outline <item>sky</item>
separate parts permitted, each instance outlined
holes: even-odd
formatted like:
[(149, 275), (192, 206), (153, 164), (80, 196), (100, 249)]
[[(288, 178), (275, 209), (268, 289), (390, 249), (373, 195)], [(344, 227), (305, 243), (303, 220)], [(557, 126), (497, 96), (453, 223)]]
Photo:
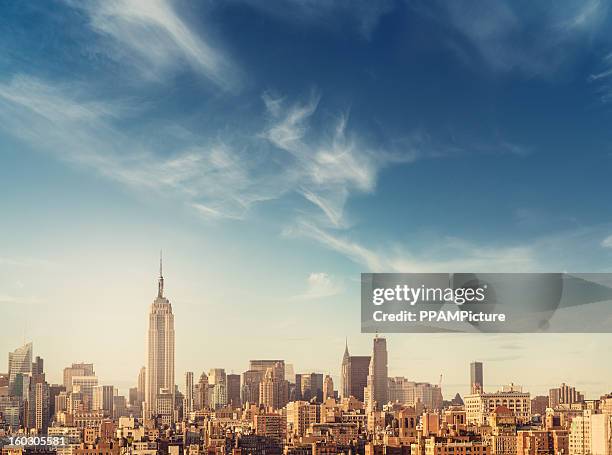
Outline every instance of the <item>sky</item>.
[[(133, 387), (144, 359), (147, 312), (156, 293), (159, 251), (163, 248), (165, 289), (175, 312), (177, 383), (187, 370), (199, 373), (217, 367), (241, 374), (251, 358), (283, 358), (299, 372), (325, 372), (337, 379), (346, 337), (352, 354), (368, 355), (372, 336), (360, 333), (359, 281), (361, 272), (612, 271), (612, 6), (606, 1), (483, 2), (322, 0), (67, 1), (5, 2), (0, 6), (0, 282), (0, 353), (13, 350), (26, 339), (33, 341), (35, 354), (45, 358), (49, 379), (61, 382), (61, 369), (76, 361), (94, 362), (101, 383)], [(611, 335), (397, 335), (388, 335), (390, 374), (438, 384), (441, 373), (444, 398), (468, 391), (469, 361), (485, 361), (485, 389), (514, 381), (536, 395), (567, 381), (594, 398), (612, 390)]]

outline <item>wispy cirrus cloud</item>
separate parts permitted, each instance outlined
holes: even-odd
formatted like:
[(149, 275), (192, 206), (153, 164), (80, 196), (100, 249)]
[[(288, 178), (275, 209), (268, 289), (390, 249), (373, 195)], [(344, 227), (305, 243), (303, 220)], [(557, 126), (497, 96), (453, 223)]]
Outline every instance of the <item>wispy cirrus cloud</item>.
[(600, 0), (591, 0), (583, 2), (562, 1), (547, 5), (526, 5), (520, 2), (498, 1), (483, 4), (479, 2), (432, 2), (417, 2), (413, 4), (415, 10), (425, 14), (457, 33), (463, 40), (452, 40), (452, 48), (457, 50), (461, 58), (472, 61), (470, 56), (476, 55), (490, 68), (497, 71), (517, 71), (528, 76), (548, 77), (564, 64), (571, 60), (576, 53), (576, 48), (604, 25), (608, 4)]
[(330, 297), (340, 294), (343, 290), (341, 283), (334, 277), (324, 272), (312, 272), (307, 279), (307, 287), (304, 292), (291, 298), (291, 300), (312, 300)]
[(610, 235), (602, 240), (601, 245), (602, 247), (607, 248), (612, 248), (612, 235)]
[(345, 237), (337, 235), (312, 223), (302, 220), (284, 229), (283, 234), (288, 237), (304, 237), (315, 241), (329, 249), (345, 256), (355, 263), (365, 266), (368, 270), (375, 271), (380, 271), (387, 270), (388, 261), (376, 252), (364, 246), (357, 242)]
[(172, 71), (176, 68), (178, 62), (184, 62), (223, 89), (234, 90), (239, 86), (238, 68), (220, 48), (212, 44), (180, 17), (172, 3), (167, 0), (94, 0), (87, 2), (68, 2), (73, 6), (82, 10), (89, 16), (92, 29), (103, 37), (109, 39), (107, 52), (110, 57), (130, 66), (136, 66), (141, 73), (150, 78), (157, 78), (165, 72)]
[[(207, 219), (244, 219), (255, 205), (291, 194), (301, 195), (304, 205), (296, 208), (294, 216), (309, 218), (289, 221), (290, 227), (284, 234), (309, 238), (373, 271), (482, 270), (528, 270), (534, 268), (535, 259), (529, 248), (485, 248), (445, 240), (445, 246), (457, 259), (449, 260), (450, 255), (415, 256), (409, 249), (375, 250), (351, 239), (345, 210), (348, 199), (355, 194), (373, 193), (382, 169), (394, 163), (410, 163), (425, 157), (440, 158), (462, 152), (461, 148), (436, 146), (431, 150), (432, 141), (421, 134), (401, 141), (394, 151), (372, 147), (350, 127), (347, 114), (337, 116), (335, 123), (323, 122), (323, 128), (314, 119), (320, 114), (320, 96), (314, 92), (306, 101), (290, 103), (286, 98), (263, 94), (263, 102), (267, 118), (245, 142), (235, 144), (220, 137), (212, 141), (197, 135), (189, 136), (188, 145), (169, 150), (150, 141), (144, 144), (117, 125), (134, 113), (120, 103), (102, 102), (71, 85), (53, 84), (20, 75), (0, 85), (0, 127), (23, 141), (35, 150), (51, 154), (62, 160), (94, 172), (140, 193), (176, 199)], [(311, 295), (323, 294), (325, 276), (313, 276)], [(500, 147), (502, 153), (508, 153), (505, 147)], [(327, 283), (327, 293), (333, 288)]]
[[(144, 143), (120, 126), (133, 113), (120, 102), (101, 102), (77, 85), (47, 82), (26, 76), (16, 76), (11, 80), (0, 84), (0, 117), (4, 131), (25, 142), (35, 150), (48, 153), (72, 164), (84, 167), (138, 191), (176, 197), (206, 218), (243, 218), (253, 205), (292, 193), (301, 195), (304, 201), (319, 209), (322, 215), (320, 221), (339, 227), (344, 226), (344, 206), (351, 193), (373, 191), (380, 168), (392, 162), (409, 162), (415, 159), (415, 153), (395, 154), (380, 154), (363, 144), (359, 137), (349, 130), (346, 116), (341, 116), (334, 127), (327, 131), (315, 127), (310, 123), (318, 108), (319, 96), (313, 95), (307, 102), (290, 104), (284, 100), (264, 95), (264, 103), (268, 119), (259, 129), (260, 134), (223, 135), (212, 140), (193, 134), (185, 145), (171, 149), (156, 145), (154, 140)], [(245, 141), (233, 143), (233, 136), (248, 137)]]
[(596, 93), (602, 103), (606, 104), (612, 100), (612, 53), (608, 53), (602, 60), (597, 71), (590, 74), (587, 80), (595, 86)]
[(353, 262), (373, 272), (430, 272), (451, 271), (455, 272), (468, 271), (493, 271), (506, 272), (535, 271), (542, 268), (535, 250), (532, 246), (523, 246), (479, 245), (456, 238), (444, 238), (423, 254), (415, 254), (406, 247), (397, 245), (384, 249), (373, 249), (354, 239), (351, 239), (347, 233), (339, 233), (320, 227), (301, 219), (299, 222), (285, 229), (284, 234), (290, 237), (301, 237), (310, 239), (333, 251), (340, 253)]
[(317, 110), (320, 99), (319, 94), (313, 93), (308, 102), (289, 104), (281, 97), (274, 97), (266, 93), (263, 98), (271, 119), (270, 123), (261, 136), (277, 149), (288, 154), (291, 158), (289, 165), (295, 184), (295, 190), (322, 212), (327, 223), (337, 228), (346, 226), (346, 222), (344, 210), (347, 199), (353, 193), (371, 193), (375, 188), (379, 172), (391, 163), (408, 163), (417, 160), (418, 154), (412, 149), (405, 149), (400, 153), (392, 153), (369, 146), (356, 134), (348, 129), (348, 114), (341, 114), (330, 131), (321, 131), (312, 126), (312, 118)]
[[(297, 212), (308, 212), (312, 222), (319, 228), (343, 229), (350, 226), (344, 209), (351, 195), (374, 193), (381, 171), (392, 164), (407, 164), (423, 158), (442, 158), (466, 152), (462, 147), (438, 144), (428, 135), (418, 133), (394, 142), (392, 150), (371, 145), (349, 126), (349, 114), (341, 113), (331, 124), (320, 110), (320, 95), (314, 91), (305, 101), (289, 102), (286, 98), (263, 93), (264, 121), (249, 128), (255, 131), (250, 135), (241, 130), (238, 135), (230, 130), (212, 139), (191, 133), (177, 141), (159, 141), (165, 144), (179, 142), (174, 146), (159, 146), (155, 140), (145, 142), (122, 127), (125, 120), (139, 114), (124, 101), (101, 101), (79, 84), (52, 83), (25, 76), (16, 76), (11, 80), (0, 84), (0, 117), (3, 129), (30, 145), (33, 149), (51, 154), (67, 162), (87, 168), (137, 191), (178, 198), (201, 216), (210, 219), (241, 219), (258, 203), (276, 199), (291, 193), (300, 195), (304, 203)], [(473, 145), (470, 153), (489, 153), (490, 149), (522, 155), (524, 150), (502, 143), (496, 147)]]
[(0, 83), (0, 110), (1, 128), (26, 143), (36, 151), (48, 153), (64, 161), (98, 173), (105, 177), (138, 191), (179, 198), (182, 202), (192, 205), (199, 211), (217, 218), (241, 218), (254, 202), (277, 197), (277, 190), (265, 180), (265, 176), (255, 176), (251, 169), (256, 165), (244, 150), (237, 150), (217, 140), (204, 141), (176, 150), (155, 149), (143, 143), (115, 126), (115, 122), (126, 117), (121, 104), (91, 100), (85, 94), (76, 92), (73, 86), (47, 83), (38, 79), (20, 76), (6, 83)]

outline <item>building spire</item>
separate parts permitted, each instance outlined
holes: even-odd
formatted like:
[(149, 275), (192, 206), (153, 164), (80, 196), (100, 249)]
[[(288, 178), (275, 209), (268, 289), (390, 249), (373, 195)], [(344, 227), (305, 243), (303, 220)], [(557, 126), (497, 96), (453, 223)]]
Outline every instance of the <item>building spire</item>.
[(343, 358), (346, 360), (347, 360), (349, 356), (348, 343), (348, 339), (346, 336), (345, 341), (345, 350)]
[(162, 298), (163, 296), (163, 292), (164, 282), (162, 270), (162, 250), (160, 250), (160, 258), (159, 269), (158, 290), (158, 298)]

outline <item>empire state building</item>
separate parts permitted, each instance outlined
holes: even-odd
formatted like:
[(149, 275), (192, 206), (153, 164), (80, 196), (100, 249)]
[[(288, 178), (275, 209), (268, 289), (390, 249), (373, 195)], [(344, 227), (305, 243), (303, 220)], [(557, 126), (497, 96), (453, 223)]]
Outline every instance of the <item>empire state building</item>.
[(149, 317), (148, 342), (148, 358), (146, 374), (146, 385), (145, 408), (146, 416), (150, 418), (161, 415), (165, 420), (172, 420), (173, 416), (175, 385), (175, 342), (174, 319), (170, 302), (164, 295), (164, 280), (162, 272), (162, 260), (160, 254), (160, 271), (158, 283), (158, 294), (151, 306)]

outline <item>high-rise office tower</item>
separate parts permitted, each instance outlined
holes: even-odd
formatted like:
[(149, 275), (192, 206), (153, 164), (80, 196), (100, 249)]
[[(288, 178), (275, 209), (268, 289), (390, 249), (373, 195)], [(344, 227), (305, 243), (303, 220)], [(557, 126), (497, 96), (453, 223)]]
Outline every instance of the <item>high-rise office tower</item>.
[(368, 410), (380, 410), (388, 401), (388, 359), (386, 342), (386, 338), (380, 338), (377, 334), (373, 341), (373, 353), (369, 367), (369, 372), (367, 380), (367, 402)]
[(472, 394), (483, 393), (483, 363), (475, 361), (470, 364), (470, 389)]
[(263, 405), (267, 408), (280, 409), (286, 405), (288, 401), (288, 381), (285, 380), (284, 369), (284, 364), (277, 362), (277, 364), (267, 369), (263, 378), (259, 386), (259, 404)]
[(82, 400), (85, 410), (92, 410), (93, 402), (93, 393), (94, 387), (98, 386), (98, 378), (95, 376), (72, 376), (72, 386), (70, 390), (75, 393), (80, 393), (82, 396)]
[(296, 374), (296, 389), (299, 385), (299, 390), (296, 391), (298, 400), (311, 401), (313, 400), (319, 403), (323, 402), (323, 394), (324, 376), (320, 373), (309, 373), (305, 374)]
[(209, 369), (208, 379), (209, 383), (212, 387), (212, 394), (211, 407), (214, 409), (218, 409), (228, 404), (227, 389), (227, 378), (225, 370), (221, 368), (215, 368), (210, 370)]
[(575, 403), (580, 403), (584, 402), (584, 395), (578, 391), (577, 391), (575, 387), (570, 386), (564, 383), (562, 383), (560, 387), (551, 389), (549, 391), (549, 401), (548, 406), (554, 409), (556, 409), (563, 405), (569, 406)]
[(234, 407), (241, 407), (241, 380), (240, 375), (236, 374), (227, 374), (227, 392), (228, 404)]
[(145, 401), (146, 389), (146, 367), (142, 366), (140, 370), (138, 375), (137, 386), (137, 401), (140, 405)]
[(9, 362), (8, 366), (9, 370), (8, 372), (9, 376), (9, 392), (13, 395), (18, 395), (17, 391), (15, 388), (15, 384), (18, 374), (29, 375), (32, 373), (32, 356), (33, 346), (31, 342), (18, 348), (14, 351), (9, 353)]
[(186, 372), (185, 377), (185, 389), (184, 410), (184, 414), (191, 413), (194, 409), (194, 372)]
[(371, 356), (351, 356), (349, 353), (348, 344), (346, 344), (341, 368), (341, 386), (340, 391), (342, 399), (352, 396), (363, 402), (364, 400), (364, 390), (367, 386), (367, 381)]
[(138, 388), (136, 387), (130, 387), (128, 391), (128, 404), (133, 407), (134, 406), (138, 406)]
[(275, 368), (280, 369), (279, 373), (280, 372), (284, 379), (285, 375), (285, 360), (250, 360), (250, 370), (260, 371), (264, 373), (270, 368)]
[(63, 372), (63, 384), (67, 391), (72, 391), (72, 376), (95, 376), (94, 367), (92, 363), (73, 363), (71, 367), (65, 368)]
[(403, 377), (393, 377), (389, 379), (389, 401), (393, 403), (399, 403), (408, 406), (414, 406), (420, 402), (423, 407), (428, 410), (432, 410), (441, 409), (443, 399), (441, 390), (439, 386), (426, 383), (419, 383), (410, 381)]
[(38, 356), (37, 356), (32, 364), (32, 383), (35, 384), (45, 382), (44, 364), (44, 360)]
[(194, 396), (195, 408), (199, 410), (205, 409), (210, 406), (209, 393), (209, 380), (207, 375), (203, 372), (200, 377), (197, 385), (196, 386), (196, 395)]
[(34, 421), (36, 430), (40, 433), (45, 433), (49, 425), (50, 417), (50, 396), (49, 385), (44, 381), (35, 384), (34, 397), (34, 410), (35, 416)]
[(61, 393), (67, 391), (63, 385), (54, 384), (49, 386), (49, 407), (50, 411), (49, 413), (52, 418), (56, 412), (55, 401), (56, 403), (56, 398)]
[(242, 378), (242, 392), (241, 396), (242, 400), (242, 403), (257, 404), (259, 403), (259, 387), (265, 373), (260, 370), (248, 370), (243, 373)]
[(292, 364), (285, 364), (285, 379), (291, 383), (295, 383), (295, 374), (294, 365)]
[[(163, 388), (164, 412), (167, 416), (167, 402), (174, 403), (175, 381), (175, 345), (174, 316), (172, 312), (172, 307), (168, 299), (164, 297), (164, 280), (162, 270), (162, 261), (160, 255), (160, 272), (158, 282), (158, 294), (151, 306), (149, 316), (148, 343), (148, 364), (146, 373), (145, 416), (150, 418), (158, 414), (157, 400)], [(173, 396), (169, 399), (168, 394)]]
[(323, 401), (327, 400), (329, 398), (334, 398), (334, 386), (332, 377), (328, 375), (326, 375), (323, 384)]
[(113, 399), (115, 395), (115, 388), (111, 385), (101, 385), (93, 387), (92, 410), (97, 411), (103, 411), (105, 416), (109, 417), (113, 417)]

